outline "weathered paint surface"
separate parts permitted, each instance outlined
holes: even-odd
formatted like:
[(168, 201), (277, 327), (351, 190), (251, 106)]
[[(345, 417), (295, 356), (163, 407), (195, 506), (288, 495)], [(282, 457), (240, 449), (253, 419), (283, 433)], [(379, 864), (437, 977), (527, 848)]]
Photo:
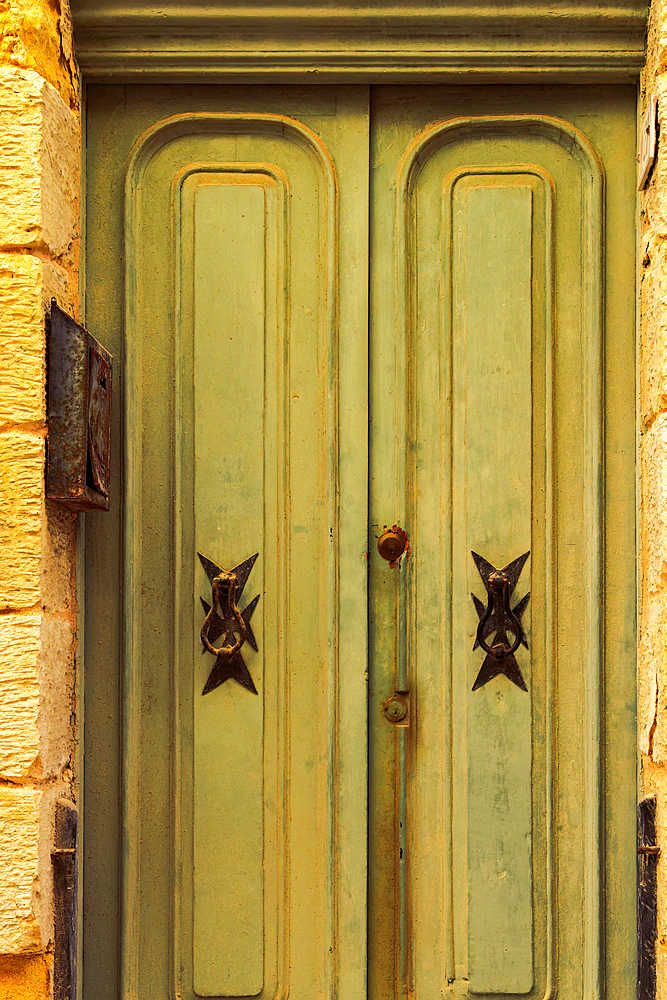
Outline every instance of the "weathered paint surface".
[[(552, 118), (544, 114), (544, 96), (487, 91), (383, 89), (369, 114), (365, 92), (295, 89), (239, 91), (95, 87), (89, 93), (89, 279), (97, 290), (87, 320), (114, 350), (126, 352), (127, 429), (126, 466), (125, 606), (117, 600), (120, 512), (90, 527), (87, 759), (96, 780), (87, 800), (89, 937), (96, 987), (117, 982), (118, 901), (118, 817), (107, 810), (123, 773), (125, 963), (128, 993), (167, 989), (170, 966), (184, 996), (271, 994), (288, 976), (294, 997), (338, 980), (339, 995), (363, 996), (363, 800), (349, 808), (365, 777), (361, 644), (338, 656), (337, 700), (325, 710), (331, 680), (321, 636), (339, 636), (329, 611), (336, 592), (322, 533), (336, 546), (336, 524), (326, 519), (332, 455), (359, 478), (339, 492), (350, 535), (359, 509), (361, 427), (353, 398), (340, 408), (340, 438), (332, 453), (329, 402), (364, 359), (365, 261), (357, 243), (367, 215), (365, 129), (373, 128), (373, 300), (375, 386), (371, 415), (377, 528), (405, 520), (413, 551), (396, 572), (370, 555), (374, 584), (371, 736), (377, 768), (371, 788), (378, 824), (371, 833), (372, 996), (391, 997), (399, 990), (520, 995), (557, 986), (573, 996), (604, 980), (611, 991), (626, 992), (634, 971), (634, 728), (632, 675), (625, 655), (633, 640), (632, 398), (624, 381), (632, 361), (633, 270), (618, 250), (632, 235), (633, 213), (625, 194), (632, 181), (633, 94), (629, 88), (550, 90)], [(498, 566), (531, 547), (530, 651), (520, 653), (531, 691), (506, 691), (502, 677), (472, 697), (475, 570), (469, 548), (481, 549)], [(230, 682), (202, 698), (209, 663), (196, 654), (205, 579), (196, 562), (196, 549), (230, 566), (257, 550), (259, 653), (247, 656), (258, 698)], [(357, 628), (365, 553), (341, 546), (341, 637)], [(341, 201), (341, 234), (353, 244), (332, 272), (324, 233), (334, 193), (320, 141), (331, 153)], [(599, 623), (602, 553), (617, 584), (606, 621), (608, 698), (601, 707)], [(605, 251), (614, 279), (602, 285), (602, 171), (583, 126), (605, 158), (608, 202), (617, 224)], [(340, 294), (345, 370), (330, 366), (328, 312), (333, 288)], [(395, 728), (381, 710), (392, 690), (409, 691), (407, 719)], [(610, 370), (600, 372), (602, 298), (609, 305)], [(614, 792), (605, 802), (607, 858), (598, 824), (602, 762)], [(600, 426), (604, 418), (613, 442), (603, 457), (613, 475), (603, 496)], [(124, 761), (105, 752), (118, 744), (117, 699), (124, 690)], [(605, 504), (614, 535), (602, 537), (597, 502)], [(342, 858), (357, 831), (355, 868)], [(581, 913), (581, 920), (558, 923), (558, 911)], [(402, 509), (396, 484), (417, 504)], [(331, 947), (332, 966), (321, 965), (323, 943)], [(484, 420), (499, 418), (485, 443)], [(126, 675), (120, 675), (122, 626)], [(602, 941), (602, 899), (609, 916)]]
[(261, 4), (197, 4), (185, 9), (178, 0), (164, 0), (157, 16), (154, 0), (72, 0), (77, 33), (77, 50), (84, 71), (115, 81), (137, 71), (144, 80), (158, 80), (171, 72), (175, 77), (200, 73), (208, 80), (232, 81), (240, 76), (288, 82), (363, 82), (405, 81), (468, 83), (495, 75), (501, 86), (555, 76), (576, 81), (631, 81), (644, 62), (645, 0), (623, 0), (601, 3), (536, 0), (529, 4), (470, 0), (465, 4), (383, 0), (360, 4), (350, 0), (318, 3), (306, 0), (288, 5), (277, 0)]
[[(104, 899), (117, 899), (117, 870), (107, 864), (115, 816), (108, 814), (120, 768), (124, 769), (123, 977), (129, 996), (168, 992), (171, 976), (181, 996), (310, 996), (332, 992), (352, 1000), (365, 993), (366, 781), (366, 577), (368, 88), (269, 88), (236, 90), (174, 88), (168, 95), (171, 117), (165, 121), (164, 93), (147, 88), (99, 87), (89, 90), (90, 189), (95, 207), (88, 221), (88, 278), (98, 290), (88, 303), (87, 321), (126, 363), (126, 453), (115, 450), (115, 467), (124, 458), (128, 491), (123, 525), (117, 505), (108, 518), (91, 526), (89, 559), (109, 565), (125, 530), (124, 609), (117, 572), (89, 575), (88, 609), (103, 601), (108, 611), (87, 620), (87, 761), (98, 780), (86, 799), (88, 938), (88, 989), (115, 989), (118, 956), (108, 953), (119, 923)], [(258, 695), (230, 681), (202, 696), (211, 661), (201, 655), (202, 597), (211, 597), (196, 551), (229, 568), (258, 552), (240, 607), (260, 593), (252, 624), (260, 648), (242, 650)], [(124, 688), (124, 759), (108, 755), (117, 722), (107, 696)], [(124, 619), (126, 673), (121, 681), (117, 648)]]
[[(442, 239), (451, 241), (453, 474), (455, 485), (452, 532), (460, 540), (451, 589), (456, 618), (453, 624), (454, 669), (469, 680), (471, 636), (478, 620), (469, 595), (480, 592), (479, 575), (468, 550), (480, 552), (498, 568), (532, 548), (533, 469), (532, 444), (549, 453), (552, 443), (544, 440), (543, 426), (515, 416), (533, 413), (533, 374), (545, 369), (544, 310), (538, 297), (533, 317), (532, 282), (547, 274), (545, 229), (551, 225), (552, 204), (544, 177), (518, 173), (498, 174), (480, 172), (455, 178), (444, 190), (450, 224)], [(532, 682), (529, 655), (518, 655), (528, 691), (522, 691), (503, 677), (494, 678), (467, 700), (467, 763), (468, 953), (470, 989), (477, 993), (529, 993), (533, 985), (532, 798), (541, 776), (533, 764)], [(544, 409), (541, 378), (535, 378), (535, 402)], [(489, 915), (493, 913), (496, 932), (489, 935)], [(513, 602), (529, 589), (524, 580)], [(532, 634), (528, 612), (524, 627)]]
[[(628, 194), (633, 181), (634, 95), (631, 89), (601, 91), (549, 88), (549, 99), (528, 92), (392, 87), (374, 93), (372, 246), (382, 248), (372, 265), (371, 526), (398, 521), (410, 536), (412, 554), (398, 572), (379, 559), (371, 559), (370, 993), (374, 996), (477, 994), (588, 995), (602, 983), (612, 996), (630, 994), (635, 973), (635, 734), (633, 658), (635, 603), (632, 550), (634, 535), (633, 401), (625, 379), (633, 364), (633, 267), (621, 248), (633, 235), (634, 213)], [(472, 649), (477, 621), (469, 592), (480, 594), (471, 548), (499, 567), (531, 549), (516, 598), (529, 589), (529, 648), (516, 654), (529, 688), (525, 693), (502, 676), (472, 692), (482, 655)], [(381, 707), (393, 690), (409, 692), (409, 714), (399, 726), (388, 724)], [(604, 831), (598, 820), (602, 771), (608, 777)], [(601, 371), (602, 303), (606, 304), (607, 367)], [(603, 242), (603, 170), (607, 210), (615, 225)], [(607, 620), (600, 618), (599, 594), (607, 589)]]

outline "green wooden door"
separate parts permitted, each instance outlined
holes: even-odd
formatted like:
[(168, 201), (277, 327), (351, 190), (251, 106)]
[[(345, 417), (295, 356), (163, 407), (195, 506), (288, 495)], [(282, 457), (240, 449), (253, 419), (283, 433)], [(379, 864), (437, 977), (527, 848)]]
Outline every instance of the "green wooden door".
[[(121, 403), (116, 406), (114, 510), (87, 520), (85, 740), (84, 995), (97, 998), (337, 996), (342, 1000), (501, 994), (590, 998), (627, 995), (634, 977), (634, 236), (634, 92), (629, 88), (95, 86), (88, 88), (86, 322), (121, 364)], [(485, 656), (472, 648), (485, 589), (471, 550), (499, 569), (529, 550), (511, 604), (522, 600), (526, 643), (515, 655), (522, 687), (501, 673), (471, 690)], [(199, 555), (228, 570), (255, 555), (238, 607), (252, 610), (252, 634), (241, 651), (255, 692), (232, 678), (203, 694), (214, 663), (198, 639), (212, 587)], [(396, 522), (410, 536), (410, 555), (393, 568), (378, 556), (375, 537)], [(384, 709), (393, 695), (407, 711), (396, 723)]]
[[(397, 520), (410, 534), (412, 554), (398, 572), (376, 558), (371, 563), (370, 996), (394, 996), (397, 982), (419, 997), (464, 994), (587, 997), (631, 995), (634, 972), (634, 572), (633, 265), (633, 95), (629, 90), (387, 88), (375, 93), (373, 107), (372, 246), (393, 249), (372, 256), (371, 532)], [(511, 604), (531, 593), (523, 617), (529, 649), (521, 646), (515, 658), (527, 691), (501, 674), (472, 690), (485, 657), (473, 646), (479, 618), (471, 594), (486, 606), (487, 594), (472, 551), (499, 569), (529, 551)], [(381, 704), (400, 691), (409, 711), (397, 725), (387, 721)]]

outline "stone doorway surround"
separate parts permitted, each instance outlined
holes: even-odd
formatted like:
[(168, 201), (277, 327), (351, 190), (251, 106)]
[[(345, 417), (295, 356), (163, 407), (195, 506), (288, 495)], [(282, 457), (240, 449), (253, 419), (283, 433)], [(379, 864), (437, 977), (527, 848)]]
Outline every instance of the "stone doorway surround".
[[(641, 222), (638, 248), (639, 326), (638, 462), (640, 467), (639, 588), (641, 615), (639, 658), (639, 738), (644, 792), (657, 794), (660, 843), (667, 844), (667, 552), (667, 155), (667, 0), (653, 0), (647, 25), (645, 4), (636, 1), (539, 3), (403, 5), (384, 3), (284, 6), (273, 0), (259, 6), (162, 3), (158, 8), (147, 0), (127, 6), (116, 0), (73, 0), (74, 42), (67, 0), (18, 0), (0, 11), (0, 129), (0, 511), (0, 998), (47, 998), (52, 994), (53, 906), (51, 884), (54, 802), (58, 796), (79, 799), (81, 789), (77, 751), (78, 673), (76, 576), (83, 520), (44, 500), (43, 457), (46, 434), (44, 314), (51, 299), (85, 319), (85, 276), (79, 276), (80, 158), (81, 115), (87, 81), (298, 82), (438, 82), (567, 83), (638, 82), (640, 116), (650, 95), (657, 95), (661, 128), (658, 156), (640, 200)], [(658, 996), (667, 997), (667, 910), (659, 907)], [(663, 876), (659, 891), (664, 901), (667, 882)]]

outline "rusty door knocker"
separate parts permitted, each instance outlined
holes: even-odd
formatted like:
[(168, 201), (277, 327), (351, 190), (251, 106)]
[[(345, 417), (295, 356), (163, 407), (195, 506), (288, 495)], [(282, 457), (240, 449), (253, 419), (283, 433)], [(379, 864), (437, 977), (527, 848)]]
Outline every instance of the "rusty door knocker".
[[(257, 643), (251, 624), (251, 618), (261, 596), (256, 595), (241, 612), (237, 606), (258, 554), (252, 556), (227, 571), (199, 553), (199, 558), (211, 584), (212, 592), (212, 604), (200, 598), (206, 615), (200, 633), (203, 649), (216, 657), (202, 693), (207, 694), (229, 679), (233, 679), (254, 694), (258, 693), (241, 651), (246, 641), (253, 650), (258, 651)], [(213, 644), (222, 636), (224, 641), (219, 648)]]
[[(212, 605), (201, 628), (201, 639), (206, 649), (212, 654), (219, 658), (230, 659), (235, 653), (239, 652), (245, 641), (247, 633), (245, 623), (236, 605), (236, 595), (238, 588), (238, 579), (233, 572), (223, 572), (212, 581)], [(219, 607), (222, 613), (220, 616), (223, 620), (232, 617), (236, 620), (237, 627), (226, 634), (239, 635), (234, 645), (224, 645), (217, 649), (210, 643), (208, 634), (210, 627), (218, 611)]]
[[(489, 576), (488, 604), (485, 614), (479, 622), (476, 635), (477, 642), (486, 653), (492, 655), (498, 659), (514, 654), (521, 643), (522, 637), (522, 627), (510, 608), (509, 597), (510, 590), (508, 577), (501, 569)], [(506, 641), (490, 646), (485, 642), (484, 631), (485, 627), (493, 612), (499, 622), (504, 619), (505, 630), (514, 633), (514, 640), (510, 647)]]
[[(525, 681), (515, 655), (521, 645), (528, 646), (521, 619), (531, 596), (527, 593), (512, 609), (510, 600), (524, 565), (530, 553), (526, 552), (501, 569), (497, 569), (483, 557), (473, 551), (472, 556), (487, 591), (488, 598), (486, 608), (475, 594), (471, 594), (479, 618), (473, 650), (479, 647), (487, 654), (471, 690), (476, 690), (498, 675), (503, 674), (520, 689), (527, 690)], [(511, 642), (507, 633), (513, 637)], [(491, 642), (486, 641), (492, 636)]]

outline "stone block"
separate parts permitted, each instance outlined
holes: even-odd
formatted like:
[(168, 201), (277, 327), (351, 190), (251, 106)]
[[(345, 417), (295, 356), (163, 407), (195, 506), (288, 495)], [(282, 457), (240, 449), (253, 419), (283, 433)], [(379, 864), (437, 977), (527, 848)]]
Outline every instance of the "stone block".
[(0, 955), (0, 1000), (50, 1000), (51, 994), (51, 972), (53, 965), (53, 956), (49, 954), (37, 955)]
[(31, 255), (14, 253), (0, 255), (0, 428), (8, 424), (43, 423), (45, 419), (45, 315), (53, 298), (65, 309), (71, 311), (74, 303), (68, 275), (62, 268)]
[(653, 740), (657, 717), (658, 677), (665, 673), (663, 660), (667, 659), (667, 647), (663, 645), (667, 634), (667, 595), (644, 601), (641, 618), (639, 648), (638, 732), (639, 736), (639, 750), (650, 757), (653, 751)]
[(55, 3), (44, 0), (13, 0), (0, 8), (0, 59), (3, 63), (36, 71), (57, 89), (68, 106), (77, 106), (79, 88), (78, 69), (73, 55), (71, 17), (67, 0)]
[(652, 0), (650, 7), (647, 43), (647, 66), (652, 73), (660, 74), (667, 65), (667, 3), (663, 0)]
[(667, 409), (667, 237), (659, 237), (654, 233), (644, 234), (642, 241), (642, 252), (640, 332), (640, 354), (641, 358), (640, 373), (642, 419), (649, 426), (657, 415)]
[(67, 620), (46, 613), (42, 618), (39, 665), (39, 719), (40, 755), (44, 776), (60, 778), (68, 767), (73, 747), (72, 721), (74, 701), (74, 653), (75, 631), (73, 625)]
[(35, 257), (18, 254), (0, 254), (0, 426), (7, 423), (40, 422), (44, 420), (45, 353), (44, 324), (41, 296), (43, 263)]
[(42, 435), (12, 431), (0, 434), (0, 609), (23, 609), (36, 605), (40, 600), (42, 520), (44, 516), (44, 440)]
[(653, 69), (644, 73), (645, 95), (644, 107), (649, 95), (654, 94), (658, 99), (658, 122), (659, 126), (657, 155), (646, 186), (641, 196), (643, 226), (645, 230), (653, 233), (660, 237), (667, 237), (667, 72)]
[(74, 244), (78, 237), (78, 215), (80, 172), (80, 130), (78, 118), (65, 104), (56, 90), (33, 71), (0, 66), (0, 132), (4, 139), (0, 147), (0, 246), (5, 250), (17, 248), (39, 249), (71, 261), (76, 253)]
[(40, 820), (41, 792), (37, 790), (11, 787), (0, 787), (0, 954), (12, 954), (41, 951), (43, 943), (39, 918)]
[(43, 773), (40, 749), (39, 713), (40, 709), (39, 664), (42, 616), (38, 611), (27, 615), (0, 615), (0, 777), (16, 781), (31, 778), (41, 778)]
[(74, 626), (76, 622), (76, 585), (75, 570), (76, 548), (76, 513), (56, 503), (46, 500), (46, 517), (42, 525), (42, 567), (41, 598), (43, 609), (69, 618)]
[(72, 751), (72, 728), (75, 630), (70, 621), (39, 612), (20, 615), (9, 614), (0, 616), (0, 779), (19, 781), (61, 778), (67, 775)]
[(643, 754), (650, 755), (656, 764), (667, 765), (667, 591), (646, 598), (642, 609), (639, 651), (639, 687), (638, 710), (639, 748)]

